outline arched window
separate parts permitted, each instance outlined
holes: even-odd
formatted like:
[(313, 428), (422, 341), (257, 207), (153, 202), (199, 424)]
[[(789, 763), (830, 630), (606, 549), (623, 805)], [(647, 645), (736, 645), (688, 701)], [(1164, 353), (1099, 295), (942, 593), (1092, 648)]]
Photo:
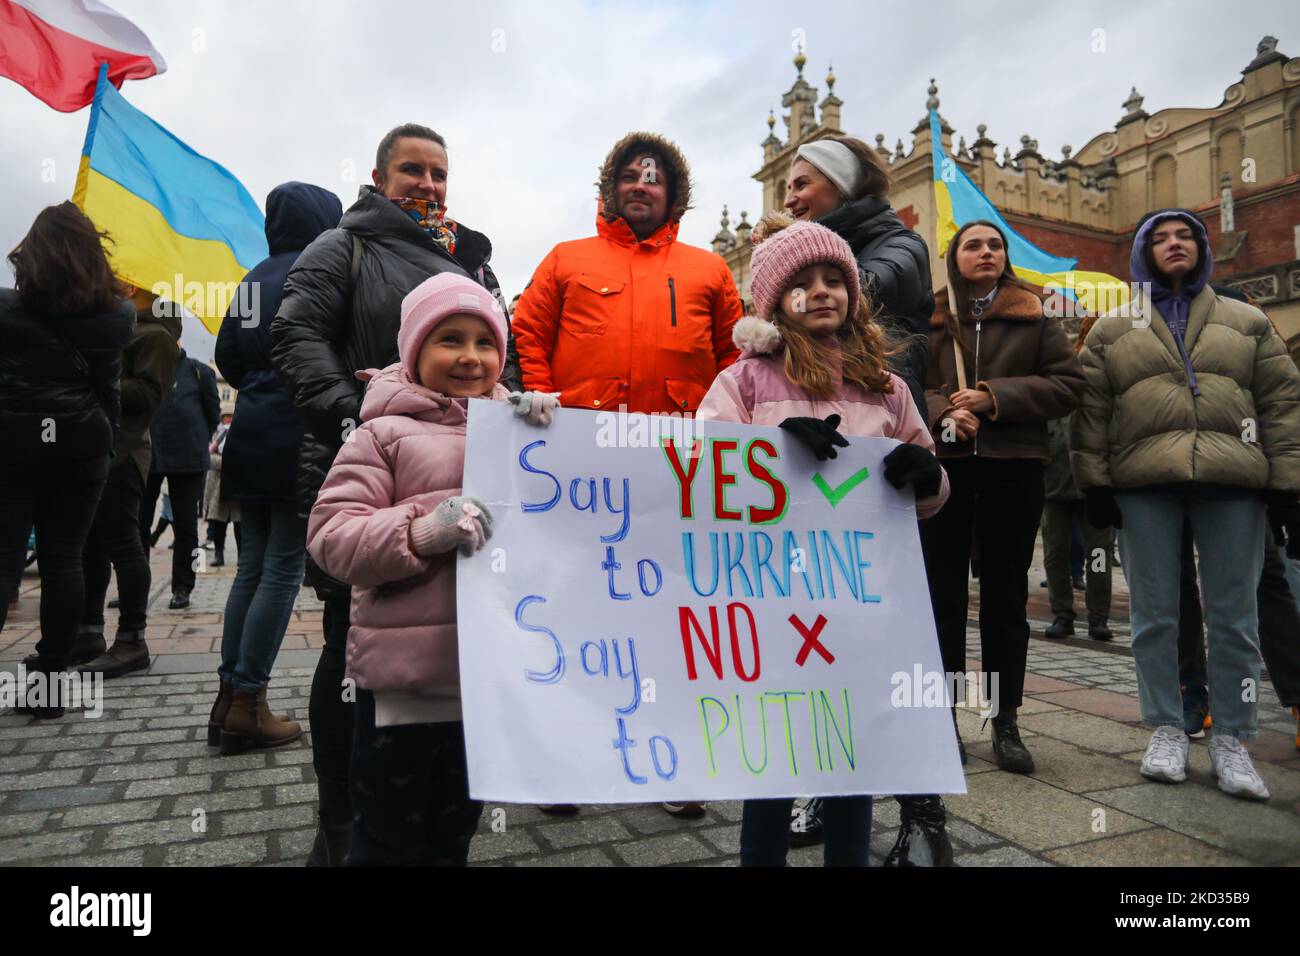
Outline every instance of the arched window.
[(1218, 152), (1218, 160), (1213, 187), (1213, 192), (1216, 198), (1222, 185), (1222, 173), (1227, 172), (1231, 178), (1231, 184), (1234, 190), (1240, 189), (1243, 185), (1241, 176), (1242, 172), (1243, 146), (1241, 130), (1233, 129), (1221, 134), (1216, 141)]
[(1169, 208), (1178, 206), (1177, 195), (1177, 162), (1173, 156), (1165, 155), (1156, 160), (1152, 167), (1152, 196), (1151, 205), (1153, 209)]

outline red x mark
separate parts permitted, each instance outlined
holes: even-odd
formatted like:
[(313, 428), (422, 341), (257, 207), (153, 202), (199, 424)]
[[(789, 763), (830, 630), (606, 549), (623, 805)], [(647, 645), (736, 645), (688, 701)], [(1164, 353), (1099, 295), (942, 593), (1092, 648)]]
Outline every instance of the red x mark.
[(798, 666), (804, 666), (811, 651), (816, 650), (828, 664), (834, 662), (835, 658), (818, 640), (818, 636), (828, 621), (824, 616), (819, 614), (811, 629), (804, 625), (797, 615), (792, 614), (788, 620), (803, 637), (804, 642), (795, 659)]

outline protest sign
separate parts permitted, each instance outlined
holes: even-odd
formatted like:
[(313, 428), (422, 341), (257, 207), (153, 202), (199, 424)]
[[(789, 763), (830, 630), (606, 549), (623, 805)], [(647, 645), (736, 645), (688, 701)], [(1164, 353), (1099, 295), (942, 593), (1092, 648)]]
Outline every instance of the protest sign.
[(897, 442), (854, 437), (837, 459), (821, 463), (782, 430), (655, 416), (560, 410), (551, 428), (529, 427), (507, 405), (471, 400), (463, 492), (485, 502), (493, 515), (493, 535), (484, 551), (458, 562), (459, 653), (471, 789), (475, 798), (536, 803), (604, 803), (819, 795), (965, 792), (920, 551), (913, 494), (884, 482), (881, 460)]

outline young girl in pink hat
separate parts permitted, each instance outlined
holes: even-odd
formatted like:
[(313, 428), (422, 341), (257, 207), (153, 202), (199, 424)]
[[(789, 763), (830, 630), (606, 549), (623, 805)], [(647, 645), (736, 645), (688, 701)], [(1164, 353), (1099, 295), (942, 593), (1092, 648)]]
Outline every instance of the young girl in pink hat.
[(508, 401), (532, 424), (549, 425), (557, 399), (540, 393), (510, 393), (498, 383), (506, 348), (504, 310), (488, 291), (464, 277), (440, 273), (421, 284), (404, 298), (398, 339), (399, 363), (358, 373), (368, 383), (362, 409), (364, 423), (342, 447), (317, 498), (308, 526), (308, 551), (323, 570), (353, 586), (347, 649), (347, 676), (356, 682), (357, 710), (351, 771), (354, 819), (349, 865), (464, 865), (483, 805), (469, 796), (459, 691), (455, 577), (456, 555), (471, 556), (492, 536), (492, 517), (484, 503), (462, 493), (468, 398)]
[[(896, 487), (913, 486), (920, 518), (937, 513), (948, 495), (947, 478), (933, 452), (934, 442), (903, 380), (887, 368), (892, 351), (880, 326), (872, 321), (872, 304), (861, 286), (856, 262), (848, 243), (826, 227), (777, 213), (764, 218), (753, 232), (751, 295), (759, 316), (741, 319), (732, 336), (743, 353), (738, 361), (718, 375), (698, 410), (697, 418), (782, 427), (804, 443), (820, 461), (837, 456), (836, 447), (848, 447), (845, 435), (894, 438), (904, 442), (884, 458), (885, 478)], [(825, 833), (824, 859), (827, 866), (867, 866), (872, 800), (866, 795), (828, 798), (821, 802)], [(741, 866), (784, 865), (790, 838), (791, 799), (745, 800), (741, 836)]]

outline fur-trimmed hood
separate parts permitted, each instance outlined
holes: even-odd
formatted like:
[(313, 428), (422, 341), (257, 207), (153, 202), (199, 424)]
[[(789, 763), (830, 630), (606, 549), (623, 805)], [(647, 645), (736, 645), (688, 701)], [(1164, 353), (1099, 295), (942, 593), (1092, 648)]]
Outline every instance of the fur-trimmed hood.
[[(996, 318), (1027, 321), (1039, 321), (1044, 318), (1043, 299), (1033, 291), (1016, 285), (1004, 285), (1000, 289), (984, 319)], [(935, 292), (935, 310), (930, 321), (931, 328), (940, 328), (946, 324), (950, 316), (947, 291), (946, 287)], [(968, 325), (974, 321), (968, 320)]]
[(632, 146), (641, 146), (659, 153), (668, 167), (666, 171), (671, 185), (671, 202), (667, 219), (669, 223), (678, 223), (686, 211), (691, 208), (691, 198), (692, 190), (689, 166), (677, 145), (659, 134), (645, 132), (631, 132), (618, 141), (608, 153), (601, 167), (597, 183), (602, 215), (607, 221), (612, 222), (618, 219), (615, 185), (616, 163)]

